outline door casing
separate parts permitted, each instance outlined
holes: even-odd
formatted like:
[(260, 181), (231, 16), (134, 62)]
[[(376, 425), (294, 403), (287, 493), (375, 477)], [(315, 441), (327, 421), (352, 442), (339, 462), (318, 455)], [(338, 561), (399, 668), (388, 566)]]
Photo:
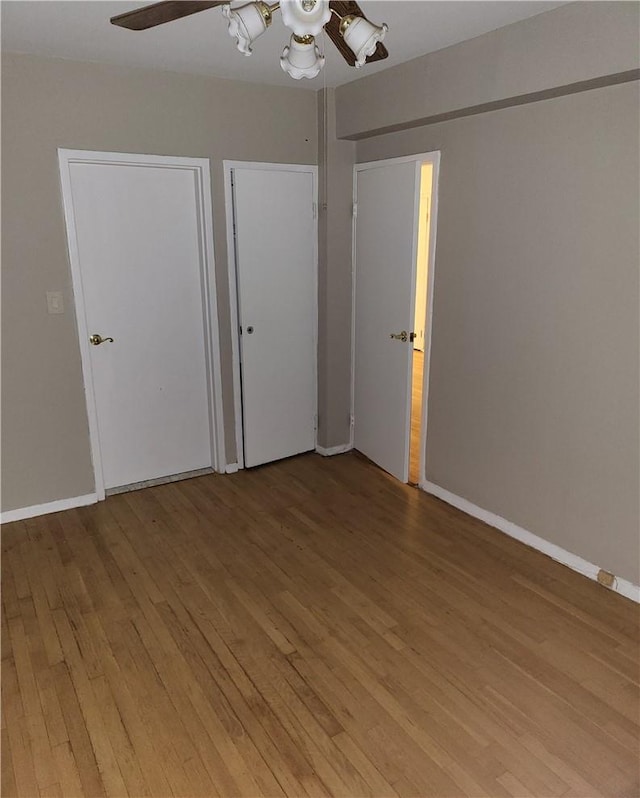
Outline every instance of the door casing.
[[(422, 403), (419, 486), (424, 489), (426, 481), (425, 467), (426, 459), (428, 413), (428, 398), (431, 354), (436, 242), (437, 233), (439, 172), (441, 156), (440, 150), (419, 154), (356, 164), (353, 173), (353, 203), (354, 211), (352, 219), (352, 317), (351, 340), (351, 423), (349, 449), (354, 447), (355, 375), (356, 307), (356, 235), (357, 213), (357, 172), (389, 165), (409, 162), (430, 163), (433, 167), (433, 173), (427, 284), (427, 296), (423, 384), (422, 389)], [(415, 301), (416, 263), (417, 251), (414, 258), (412, 283), (413, 303)], [(408, 440), (410, 434), (410, 415), (405, 432)], [(417, 226), (419, 222), (416, 214), (414, 238), (417, 242)], [(416, 203), (420, 200), (419, 194), (420, 186), (418, 180)]]
[(217, 303), (216, 299), (210, 171), (208, 159), (65, 149), (59, 148), (58, 155), (64, 213), (67, 232), (67, 241), (70, 263), (86, 403), (89, 427), (90, 444), (97, 499), (104, 500), (105, 494), (98, 429), (97, 411), (93, 385), (88, 326), (86, 316), (71, 183), (71, 165), (76, 163), (114, 165), (152, 166), (156, 168), (180, 169), (192, 172), (196, 194), (200, 237), (200, 281), (205, 337), (205, 352), (210, 422), (211, 467), (216, 471), (224, 471), (226, 462), (222, 398)]
[[(318, 245), (317, 241), (318, 201), (318, 167), (313, 165), (255, 162), (224, 160), (223, 165), (224, 173), (228, 274), (232, 351), (235, 433), (237, 461), (226, 465), (227, 474), (245, 468), (242, 416), (242, 396), (240, 350), (240, 336), (238, 310), (237, 264), (236, 257), (232, 175), (233, 171), (242, 169), (272, 171), (306, 172), (311, 173), (313, 181), (313, 199), (315, 227), (313, 245), (313, 279), (314, 315), (311, 321), (314, 339), (314, 356), (313, 371), (316, 376), (315, 383), (315, 411), (317, 420), (317, 358), (318, 336)], [(316, 422), (315, 445), (317, 450), (317, 424)]]

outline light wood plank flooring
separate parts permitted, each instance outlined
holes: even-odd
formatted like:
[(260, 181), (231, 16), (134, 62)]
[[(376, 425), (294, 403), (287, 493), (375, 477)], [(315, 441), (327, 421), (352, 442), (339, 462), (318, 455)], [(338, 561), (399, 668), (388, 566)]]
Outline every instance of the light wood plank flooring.
[(312, 454), (230, 476), (206, 476), (111, 497), (98, 505), (7, 525), (3, 532), (3, 640), (2, 796), (43, 796), (369, 796), (574, 796), (638, 796), (638, 606), (415, 489), (402, 485), (354, 454), (325, 459)]

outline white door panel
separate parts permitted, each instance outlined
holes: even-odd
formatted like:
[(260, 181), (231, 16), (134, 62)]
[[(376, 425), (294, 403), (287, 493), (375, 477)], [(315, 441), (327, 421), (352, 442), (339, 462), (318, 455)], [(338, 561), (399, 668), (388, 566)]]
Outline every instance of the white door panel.
[(354, 447), (403, 482), (408, 482), (408, 457), (411, 396), (410, 384), (413, 348), (410, 339), (405, 342), (391, 338), (391, 333), (413, 332), (415, 296), (415, 269), (419, 166), (415, 161), (358, 170), (356, 181), (357, 199), (355, 281)]
[(242, 330), (241, 343), (244, 449), (245, 466), (253, 466), (314, 449), (315, 443), (316, 383), (316, 321), (317, 307), (315, 251), (316, 227), (313, 210), (314, 186), (313, 172), (251, 169), (234, 169), (234, 195), (239, 323)]
[(111, 488), (211, 466), (211, 443), (201, 278), (200, 236), (193, 171), (140, 165), (71, 163), (70, 170), (75, 226), (88, 332), (113, 337), (113, 342), (90, 347), (91, 367), (96, 407), (104, 487)]

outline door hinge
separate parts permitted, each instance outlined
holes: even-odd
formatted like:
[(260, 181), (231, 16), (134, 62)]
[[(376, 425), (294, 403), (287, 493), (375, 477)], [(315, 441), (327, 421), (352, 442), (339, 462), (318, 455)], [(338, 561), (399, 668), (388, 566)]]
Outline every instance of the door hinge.
[(353, 218), (357, 218), (357, 210), (358, 206), (356, 202), (354, 202), (352, 208), (352, 214)]
[(235, 171), (232, 169), (230, 172), (230, 178), (232, 198), (231, 211), (232, 229), (234, 240), (236, 239), (236, 219), (235, 196)]
[(313, 418), (314, 428), (315, 432), (316, 431), (318, 430), (319, 422), (319, 418), (317, 414), (315, 414)]
[(350, 414), (349, 419), (350, 427), (353, 428), (355, 423), (355, 419), (353, 414)]
[(312, 209), (313, 219), (316, 219), (317, 217), (317, 204), (318, 203), (314, 202), (312, 204)]

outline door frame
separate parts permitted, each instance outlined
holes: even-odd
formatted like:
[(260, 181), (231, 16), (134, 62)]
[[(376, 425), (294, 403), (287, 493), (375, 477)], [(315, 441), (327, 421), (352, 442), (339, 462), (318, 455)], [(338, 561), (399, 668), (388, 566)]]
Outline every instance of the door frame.
[[(318, 176), (318, 167), (314, 165), (223, 160), (224, 180), (227, 254), (233, 379), (234, 410), (236, 451), (237, 462), (227, 465), (227, 474), (244, 468), (243, 412), (241, 374), (238, 283), (237, 278), (237, 256), (235, 243), (234, 188), (232, 181), (232, 171), (241, 169), (267, 171), (306, 172), (312, 174), (314, 231), (313, 246), (313, 304), (314, 310), (312, 325), (314, 361), (313, 366), (315, 406), (315, 415), (317, 420), (318, 392), (317, 366), (318, 362)], [(317, 421), (314, 438), (314, 445), (317, 449)]]
[(210, 163), (208, 159), (177, 156), (161, 156), (141, 154), (80, 150), (59, 148), (58, 157), (67, 242), (71, 272), (77, 330), (79, 341), (89, 432), (91, 455), (98, 501), (105, 499), (105, 492), (89, 342), (89, 328), (87, 323), (71, 183), (71, 166), (78, 163), (129, 166), (136, 166), (187, 170), (193, 174), (195, 188), (200, 242), (200, 285), (205, 333), (205, 365), (207, 377), (210, 435), (211, 467), (216, 471), (224, 470), (226, 460), (224, 433), (217, 298), (216, 293)]
[[(426, 482), (426, 456), (428, 417), (428, 403), (431, 357), (435, 262), (437, 230), (439, 184), (441, 152), (438, 150), (429, 152), (355, 164), (353, 172), (352, 261), (351, 366), (350, 448), (354, 449), (355, 405), (355, 347), (356, 325), (356, 237), (357, 211), (357, 176), (360, 171), (408, 162), (429, 163), (433, 166), (433, 170), (428, 261), (424, 366), (422, 393), (421, 437), (420, 447), (419, 486), (423, 490)], [(412, 281), (413, 307), (415, 307), (415, 295), (417, 244), (419, 219), (416, 213), (413, 232), (414, 244), (414, 257)], [(410, 442), (411, 424), (411, 417), (409, 412), (407, 421), (406, 436)], [(419, 205), (420, 180), (416, 179), (416, 201)], [(411, 398), (411, 382), (408, 387)], [(408, 379), (412, 379), (412, 368)]]

